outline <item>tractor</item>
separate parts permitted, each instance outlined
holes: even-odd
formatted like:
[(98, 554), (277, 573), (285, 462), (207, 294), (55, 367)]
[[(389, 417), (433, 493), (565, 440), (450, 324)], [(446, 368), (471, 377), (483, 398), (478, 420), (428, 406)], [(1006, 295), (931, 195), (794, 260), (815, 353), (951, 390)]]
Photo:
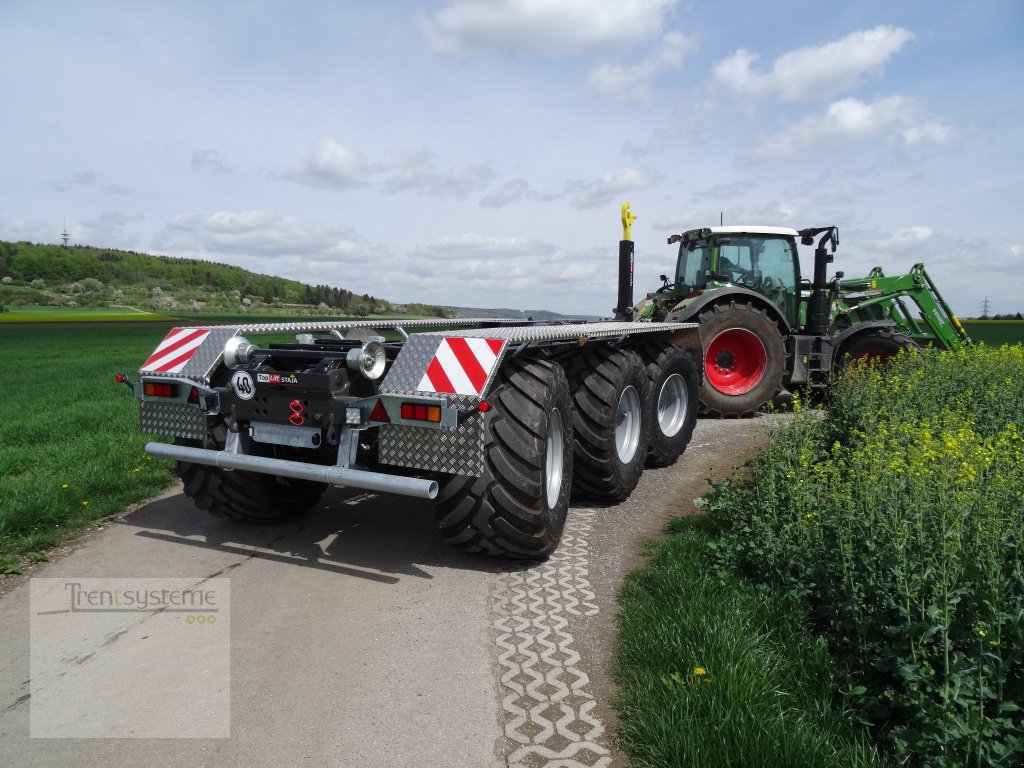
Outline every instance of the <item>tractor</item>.
[[(826, 274), (839, 242), (837, 226), (803, 229), (756, 226), (723, 226), (691, 230), (668, 238), (669, 245), (680, 244), (674, 280), (662, 274), (663, 285), (634, 307), (633, 318), (641, 321), (699, 322), (703, 343), (702, 411), (715, 416), (749, 416), (785, 389), (793, 391), (805, 385), (825, 387), (831, 375), (858, 359), (883, 361), (901, 351), (928, 345), (950, 350), (972, 342), (920, 263), (905, 275), (887, 277), (878, 266), (865, 278), (845, 279), (842, 271), (829, 281)], [(815, 246), (813, 281), (801, 277), (797, 240), (805, 246)], [(908, 299), (916, 304), (916, 312), (907, 306)]]

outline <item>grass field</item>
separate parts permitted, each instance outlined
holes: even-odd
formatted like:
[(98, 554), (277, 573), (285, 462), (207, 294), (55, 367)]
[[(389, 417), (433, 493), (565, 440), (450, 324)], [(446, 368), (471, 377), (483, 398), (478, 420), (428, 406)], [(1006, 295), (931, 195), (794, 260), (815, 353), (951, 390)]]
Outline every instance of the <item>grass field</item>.
[(616, 738), (636, 768), (661, 768), (669, 766), (805, 766), (848, 768), (886, 765), (847, 709), (849, 675), (829, 658), (827, 647), (805, 629), (806, 617), (800, 609), (781, 597), (759, 589), (718, 568), (715, 544), (720, 534), (714, 521), (706, 517), (676, 518), (670, 525), (671, 538), (647, 544), (648, 566), (629, 575), (621, 591), (620, 640), (615, 674), (621, 689), (616, 705), (622, 716)]
[(976, 342), (982, 342), (989, 346), (1000, 346), (1004, 344), (1011, 345), (1024, 342), (1024, 321), (1010, 320), (967, 320), (962, 323), (970, 338)]
[(163, 328), (130, 327), (96, 329), (72, 323), (63, 328), (0, 328), (0, 391), (4, 392), (0, 402), (0, 572), (17, 571), (22, 558), (43, 559), (45, 550), (92, 521), (120, 512), (127, 505), (157, 493), (172, 480), (170, 464), (147, 460), (142, 446), (153, 437), (139, 434), (137, 404), (126, 387), (113, 382), (115, 372), (134, 373), (163, 336)]

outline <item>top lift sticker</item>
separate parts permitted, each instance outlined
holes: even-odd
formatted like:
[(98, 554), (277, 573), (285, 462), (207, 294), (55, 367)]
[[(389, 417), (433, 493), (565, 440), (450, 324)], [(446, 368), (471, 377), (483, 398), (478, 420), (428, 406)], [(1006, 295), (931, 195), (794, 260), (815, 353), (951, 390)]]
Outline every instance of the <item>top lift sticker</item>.
[(494, 368), (505, 341), (499, 339), (449, 337), (443, 339), (418, 386), (420, 391), (448, 394), (477, 395), (481, 394)]
[(211, 331), (203, 328), (174, 328), (168, 334), (153, 353), (140, 368), (141, 372), (177, 373), (181, 371), (189, 360), (193, 357)]

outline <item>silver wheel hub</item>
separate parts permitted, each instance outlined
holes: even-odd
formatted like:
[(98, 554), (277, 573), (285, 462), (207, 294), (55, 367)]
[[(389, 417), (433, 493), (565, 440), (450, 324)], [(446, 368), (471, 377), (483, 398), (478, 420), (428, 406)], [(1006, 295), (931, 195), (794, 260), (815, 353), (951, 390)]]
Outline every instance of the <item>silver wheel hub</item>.
[(622, 392), (618, 401), (615, 431), (615, 437), (616, 449), (619, 460), (625, 464), (629, 463), (635, 455), (639, 447), (641, 428), (641, 419), (640, 396), (634, 386), (628, 386)]
[(564, 461), (563, 449), (564, 445), (562, 417), (558, 409), (553, 409), (548, 416), (548, 424), (545, 469), (545, 486), (547, 506), (551, 510), (557, 505), (561, 492)]
[(658, 395), (657, 408), (657, 416), (660, 432), (667, 437), (673, 437), (681, 430), (685, 422), (688, 400), (688, 395), (683, 377), (679, 374), (672, 374), (663, 383)]

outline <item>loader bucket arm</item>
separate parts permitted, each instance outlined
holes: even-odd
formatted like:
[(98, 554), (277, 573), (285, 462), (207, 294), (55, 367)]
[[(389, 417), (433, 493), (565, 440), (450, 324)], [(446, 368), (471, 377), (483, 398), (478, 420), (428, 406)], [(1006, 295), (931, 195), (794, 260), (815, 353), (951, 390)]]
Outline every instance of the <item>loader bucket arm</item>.
[[(955, 349), (972, 343), (962, 325), (939, 291), (921, 263), (914, 265), (908, 274), (886, 277), (879, 267), (874, 268), (867, 278), (850, 279), (841, 281), (841, 291), (844, 297), (857, 292), (864, 292), (865, 298), (857, 302), (857, 308), (863, 309), (874, 306), (881, 308), (887, 316), (919, 343), (931, 343), (942, 349)], [(918, 311), (915, 315), (907, 306), (904, 299), (909, 299), (916, 304)]]

